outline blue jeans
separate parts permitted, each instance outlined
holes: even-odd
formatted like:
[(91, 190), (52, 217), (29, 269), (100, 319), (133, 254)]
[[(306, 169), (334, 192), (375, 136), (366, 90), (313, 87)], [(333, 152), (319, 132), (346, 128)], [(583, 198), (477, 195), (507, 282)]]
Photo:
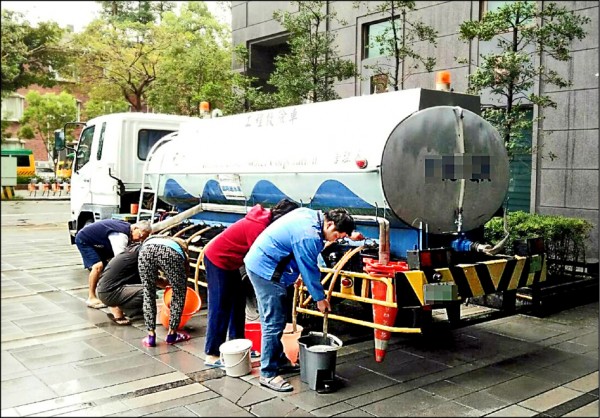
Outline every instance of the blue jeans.
[(269, 378), (277, 376), (279, 367), (288, 363), (281, 340), (286, 324), (286, 314), (285, 310), (287, 293), (285, 285), (263, 278), (248, 270), (246, 271), (254, 288), (258, 304), (260, 318), (262, 331), (261, 352), (261, 366), (260, 375)]
[(209, 355), (220, 356), (219, 346), (225, 342), (229, 327), (229, 339), (243, 339), (245, 331), (245, 312), (246, 296), (243, 291), (242, 281), (239, 270), (224, 270), (214, 265), (208, 258), (204, 256), (204, 260), (208, 290), (208, 319), (205, 348), (205, 353)]

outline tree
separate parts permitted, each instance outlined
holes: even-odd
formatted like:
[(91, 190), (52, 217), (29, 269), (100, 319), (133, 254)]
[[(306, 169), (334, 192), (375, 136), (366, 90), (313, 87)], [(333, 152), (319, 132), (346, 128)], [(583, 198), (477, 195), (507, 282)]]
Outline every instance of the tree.
[(180, 14), (164, 13), (162, 22), (156, 32), (156, 43), (164, 46), (156, 68), (156, 80), (148, 91), (148, 102), (155, 111), (188, 115), (199, 115), (200, 111), (199, 106), (202, 101), (209, 101), (212, 107), (222, 107), (232, 93), (231, 86), (232, 75), (231, 64), (230, 29), (213, 16), (204, 2), (190, 2), (181, 6)]
[(1, 21), (1, 53), (2, 97), (21, 88), (36, 84), (46, 87), (50, 87), (56, 84), (56, 73), (62, 69), (71, 62), (70, 50), (60, 45), (64, 31), (54, 22), (42, 22), (33, 28), (28, 22), (22, 20), (23, 14), (3, 9)]
[(277, 105), (282, 106), (300, 104), (307, 100), (314, 102), (325, 101), (340, 98), (333, 87), (335, 80), (341, 81), (358, 75), (355, 64), (351, 61), (339, 58), (334, 45), (337, 34), (326, 29), (328, 21), (334, 21), (343, 23), (324, 1), (293, 1), (298, 7), (298, 12), (292, 13), (281, 11), (274, 12), (273, 18), (281, 24), (289, 33), (288, 43), (290, 52), (284, 55), (280, 55), (275, 58), (275, 70), (267, 82), (276, 87), (277, 91), (274, 95)]
[(469, 77), (469, 92), (477, 94), (486, 89), (501, 103), (500, 107), (483, 110), (483, 116), (493, 124), (500, 132), (510, 153), (523, 152), (523, 146), (518, 143), (523, 131), (531, 129), (533, 121), (525, 117), (524, 105), (531, 104), (541, 107), (556, 107), (556, 103), (547, 95), (531, 93), (534, 83), (539, 80), (563, 89), (571, 83), (545, 65), (540, 65), (535, 58), (541, 54), (545, 54), (557, 61), (566, 61), (570, 60), (569, 47), (571, 42), (576, 39), (582, 39), (587, 35), (582, 26), (590, 22), (588, 17), (578, 15), (552, 3), (544, 4), (543, 9), (538, 9), (536, 2), (519, 1), (507, 3), (495, 11), (486, 13), (480, 21), (466, 21), (460, 27), (460, 38), (467, 42), (477, 39), (481, 41), (496, 41), (496, 50), (480, 57), (480, 64)]
[(88, 94), (88, 100), (85, 104), (83, 112), (84, 120), (88, 120), (101, 115), (128, 111), (130, 107), (129, 103), (125, 101), (121, 93), (107, 84), (97, 84), (91, 88)]
[(380, 59), (375, 65), (365, 65), (365, 68), (374, 70), (377, 75), (387, 75), (388, 85), (396, 91), (403, 89), (404, 82), (413, 74), (413, 70), (418, 70), (423, 66), (428, 72), (432, 72), (437, 60), (433, 57), (421, 56), (415, 47), (415, 42), (422, 41), (437, 46), (437, 31), (419, 20), (410, 18), (410, 12), (416, 10), (415, 1), (385, 1), (377, 2), (375, 7), (371, 8), (371, 2), (355, 2), (354, 7), (358, 8), (363, 3), (367, 9), (368, 13), (377, 13), (387, 17), (387, 23), (381, 32), (374, 34), (370, 41), (368, 48), (375, 51), (381, 56), (391, 58), (391, 62)]
[(107, 22), (97, 19), (88, 25), (82, 33), (75, 36), (78, 53), (78, 64), (81, 81), (88, 86), (99, 84), (110, 86), (120, 92), (124, 100), (130, 103), (133, 110), (139, 112), (144, 110), (146, 94), (157, 77), (157, 67), (168, 45), (163, 37), (157, 36), (157, 26), (153, 23), (143, 23), (127, 21), (119, 21), (115, 20)]
[(171, 1), (151, 1), (144, 0), (140, 1), (95, 1), (102, 6), (102, 15), (105, 20), (112, 20), (122, 22), (128, 21), (131, 22), (136, 22), (144, 24), (152, 22), (156, 22), (160, 20), (164, 12), (171, 11), (175, 8), (175, 3)]
[(234, 50), (234, 59), (242, 65), (240, 73), (234, 73), (231, 80), (232, 86), (232, 93), (224, 104), (223, 109), (227, 114), (234, 114), (267, 109), (273, 107), (271, 96), (262, 92), (262, 87), (256, 87), (257, 82), (257, 78), (246, 75), (249, 68), (249, 50), (242, 44), (238, 44)]
[(26, 96), (26, 100), (28, 105), (21, 120), (22, 125), (20, 134), (22, 134), (26, 137), (31, 137), (31, 134), (27, 134), (27, 131), (37, 133), (43, 140), (47, 151), (52, 150), (54, 138), (53, 134), (54, 130), (63, 128), (64, 124), (75, 120), (77, 111), (76, 104), (76, 99), (71, 95), (65, 92), (59, 94), (49, 93), (42, 95), (35, 91), (30, 91)]

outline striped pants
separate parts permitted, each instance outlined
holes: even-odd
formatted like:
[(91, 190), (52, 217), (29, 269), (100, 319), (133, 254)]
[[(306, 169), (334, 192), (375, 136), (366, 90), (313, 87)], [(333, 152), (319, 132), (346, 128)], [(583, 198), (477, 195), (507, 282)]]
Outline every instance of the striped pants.
[(147, 245), (143, 245), (139, 252), (138, 259), (138, 263), (141, 281), (144, 287), (143, 302), (143, 311), (145, 323), (147, 330), (152, 331), (156, 329), (156, 317), (157, 313), (156, 300), (156, 282), (159, 276), (159, 269), (163, 271), (165, 276), (172, 288), (172, 297), (171, 301), (169, 327), (175, 331), (179, 326), (184, 306), (187, 288), (187, 281), (185, 265), (185, 261), (177, 251), (164, 245), (147, 243)]

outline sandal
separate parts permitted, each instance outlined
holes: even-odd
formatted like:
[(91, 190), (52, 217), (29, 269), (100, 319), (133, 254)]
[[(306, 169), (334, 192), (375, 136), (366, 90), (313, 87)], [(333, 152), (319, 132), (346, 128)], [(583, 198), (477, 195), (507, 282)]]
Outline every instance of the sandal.
[(149, 335), (142, 340), (142, 344), (146, 347), (156, 347), (156, 335)]
[(270, 378), (265, 377), (261, 376), (259, 379), (260, 386), (261, 385), (278, 392), (289, 392), (293, 391), (293, 386), (283, 378), (281, 376), (277, 376)]
[(221, 368), (221, 369), (225, 368), (225, 366), (221, 361), (220, 359), (219, 359), (215, 361), (211, 363), (211, 362), (206, 361), (205, 360), (204, 365), (212, 368)]
[(116, 318), (112, 313), (108, 313), (107, 315), (109, 319), (118, 325), (122, 325), (120, 326), (127, 325), (131, 325), (131, 323), (129, 319), (123, 316), (124, 317)]
[(166, 343), (170, 345), (186, 341), (190, 339), (191, 338), (189, 334), (182, 332), (177, 332), (173, 334), (167, 334), (166, 338), (165, 339)]

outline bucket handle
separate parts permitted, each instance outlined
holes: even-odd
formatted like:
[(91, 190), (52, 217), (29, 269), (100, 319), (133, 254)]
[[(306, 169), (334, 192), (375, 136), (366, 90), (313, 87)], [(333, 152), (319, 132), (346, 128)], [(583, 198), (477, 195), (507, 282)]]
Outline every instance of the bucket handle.
[(250, 350), (251, 349), (249, 349), (245, 351), (244, 356), (236, 363), (232, 365), (226, 365), (224, 360), (223, 353), (220, 353), (220, 358), (221, 364), (223, 364), (226, 368), (229, 367), (235, 367), (242, 363), (245, 359), (248, 354), (249, 356)]

